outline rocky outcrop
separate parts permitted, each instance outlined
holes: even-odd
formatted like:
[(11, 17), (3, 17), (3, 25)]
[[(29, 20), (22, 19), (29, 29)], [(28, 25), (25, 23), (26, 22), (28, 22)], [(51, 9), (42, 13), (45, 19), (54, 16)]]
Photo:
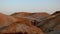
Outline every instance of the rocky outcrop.
[(22, 17), (18, 18), (15, 18), (15, 17), (2, 14), (0, 14), (1, 18), (0, 16), (1, 22), (0, 20), (1, 23), (0, 24), (1, 28), (0, 26), (1, 30), (0, 28), (0, 33), (4, 34), (8, 34), (13, 33), (13, 34), (15, 33), (19, 34), (17, 33), (21, 34), (19, 33), (26, 34), (44, 34), (41, 29), (37, 28), (36, 26), (32, 25), (28, 19)]
[(58, 11), (54, 13), (50, 15), (51, 14), (45, 13), (33, 13), (21, 12), (15, 13), (11, 15), (7, 15), (0, 13), (0, 34), (50, 34), (55, 31), (60, 31), (60, 11)]
[[(43, 20), (36, 25), (38, 27), (44, 31), (44, 32), (48, 33), (52, 31), (59, 31), (60, 29), (60, 13), (59, 12), (55, 12), (54, 15), (52, 15), (49, 17)], [(38, 22), (37, 20), (36, 22)]]

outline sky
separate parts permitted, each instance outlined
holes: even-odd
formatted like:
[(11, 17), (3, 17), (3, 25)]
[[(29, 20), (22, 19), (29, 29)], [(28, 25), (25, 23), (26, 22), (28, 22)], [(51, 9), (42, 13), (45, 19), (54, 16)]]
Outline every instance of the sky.
[(51, 14), (55, 12), (55, 11), (59, 11), (60, 9), (60, 0), (0, 0), (0, 12), (3, 13), (7, 14), (11, 14), (15, 12), (46, 12)]

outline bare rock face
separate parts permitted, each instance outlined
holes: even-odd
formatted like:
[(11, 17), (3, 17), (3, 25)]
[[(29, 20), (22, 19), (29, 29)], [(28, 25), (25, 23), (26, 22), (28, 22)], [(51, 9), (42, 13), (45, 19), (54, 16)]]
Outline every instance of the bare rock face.
[[(0, 33), (2, 33), (2, 34), (11, 34), (12, 33), (12, 34), (45, 34), (42, 32), (42, 30), (34, 26), (30, 22), (27, 18), (23, 18), (24, 17), (16, 18), (12, 16), (4, 15), (4, 14), (0, 14), (1, 17), (0, 18), (1, 19), (1, 23), (3, 24), (1, 26), (3, 26), (4, 25), (4, 27), (1, 27), (1, 28), (4, 28), (2, 30), (0, 30)], [(5, 23), (7, 23), (5, 24)], [(6, 25), (6, 26), (5, 26)]]
[(38, 28), (31, 24), (31, 22), (26, 18), (21, 17), (16, 19), (20, 20), (19, 21), (19, 23), (25, 24), (31, 28), (32, 30), (30, 31), (35, 31), (39, 33), (37, 34), (41, 33), (42, 34), (41, 31), (42, 33), (41, 29)]
[(51, 14), (46, 13), (42, 12), (44, 13), (32, 13), (32, 17), (36, 18), (32, 21), (33, 25), (37, 26), (37, 24), (38, 24), (42, 21), (51, 16), (49, 15)]
[(8, 27), (2, 30), (1, 33), (22, 33), (25, 34), (23, 33), (32, 34), (42, 34), (44, 33), (40, 30), (37, 30), (24, 24), (13, 24)]
[(60, 14), (60, 11), (56, 11), (56, 12), (51, 15), (53, 15)]
[(55, 11), (57, 12), (53, 13), (53, 15), (58, 15), (56, 17), (58, 18), (54, 19), (57, 21), (55, 21), (57, 24), (54, 29), (56, 31), (60, 31), (60, 11)]
[[(0, 34), (50, 34), (54, 34), (55, 31), (60, 31), (60, 11), (58, 11), (56, 12), (51, 15), (50, 15), (47, 13), (31, 13), (23, 12), (15, 13), (11, 15), (5, 15), (0, 13)], [(53, 32), (54, 33), (52, 33), (52, 32)], [(55, 32), (55, 34), (56, 34), (56, 33)]]
[(28, 17), (39, 18), (51, 16), (47, 13), (32, 13), (22, 12), (18, 12), (20, 13), (15, 13), (10, 16), (19, 17), (17, 18), (22, 17)]
[[(19, 19), (20, 18), (21, 20), (21, 17), (25, 18), (31, 21), (32, 24), (35, 25), (39, 22), (43, 20), (44, 19), (45, 19), (50, 16), (48, 13), (29, 13), (25, 12), (21, 12), (19, 13), (15, 13), (10, 16), (12, 16)], [(37, 23), (35, 22), (38, 21)]]
[(0, 15), (0, 30), (4, 28), (17, 21), (14, 17), (2, 14), (1, 12)]
[[(10, 15), (16, 18), (21, 22), (21, 21), (27, 25), (33, 28), (32, 25), (32, 24), (36, 26), (38, 26), (36, 25), (40, 23), (40, 20), (41, 22), (44, 18), (45, 19), (50, 16), (48, 13), (17, 13)], [(29, 21), (30, 20), (32, 21)], [(36, 21), (37, 21), (37, 22), (36, 23)], [(34, 28), (35, 28), (35, 27), (34, 26)]]
[(32, 17), (37, 18), (46, 17), (50, 16), (50, 14), (43, 12), (41, 13), (32, 13)]
[(38, 27), (44, 31), (44, 32), (48, 33), (52, 31), (59, 31), (60, 29), (60, 13), (58, 11), (57, 15), (55, 12), (54, 14), (56, 15), (52, 15), (46, 19), (40, 22), (40, 24), (36, 24), (39, 26), (36, 27)]
[(44, 34), (40, 29), (36, 27), (31, 25), (32, 26), (29, 26), (22, 22), (19, 23), (18, 21), (17, 23), (15, 23), (6, 28), (2, 30), (1, 29), (1, 33), (22, 33), (33, 34)]
[(11, 14), (11, 16), (15, 16), (24, 17), (29, 16), (33, 13), (23, 12), (19, 12), (17, 13)]
[(53, 31), (49, 33), (47, 34), (60, 34), (60, 31)]

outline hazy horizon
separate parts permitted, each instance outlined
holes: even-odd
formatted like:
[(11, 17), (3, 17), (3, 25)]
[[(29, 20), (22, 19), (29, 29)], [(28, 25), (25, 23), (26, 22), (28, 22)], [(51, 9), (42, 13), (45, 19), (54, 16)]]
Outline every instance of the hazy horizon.
[(7, 14), (10, 14), (16, 12), (20, 12), (18, 11), (23, 12), (46, 12), (51, 13), (49, 14), (56, 12), (54, 11), (59, 11), (60, 9), (60, 0), (0, 0), (0, 12)]

